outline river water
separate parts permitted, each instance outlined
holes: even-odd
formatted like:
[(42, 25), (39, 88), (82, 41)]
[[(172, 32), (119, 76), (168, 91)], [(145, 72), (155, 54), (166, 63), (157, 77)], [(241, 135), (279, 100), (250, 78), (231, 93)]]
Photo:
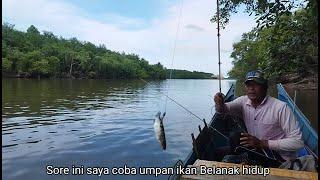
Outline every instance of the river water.
[[(166, 179), (168, 176), (158, 176), (157, 178), (153, 175), (146, 176), (142, 175), (128, 176), (122, 175), (112, 176), (111, 170), (114, 166), (120, 168), (125, 166), (130, 167), (170, 167), (179, 159), (184, 160), (192, 148), (191, 132), (198, 136), (198, 125), (204, 126), (202, 122), (168, 99), (162, 93), (168, 93), (168, 95), (200, 117), (209, 122), (214, 112), (213, 96), (219, 89), (217, 80), (179, 80), (151, 81), (147, 83), (138, 80), (134, 81), (118, 80), (58, 80), (2, 79), (2, 179), (102, 179)], [(167, 149), (163, 151), (155, 136), (153, 125), (154, 116), (159, 111), (166, 111), (164, 123), (167, 142)], [(103, 175), (99, 177), (95, 175), (71, 175), (72, 166), (81, 168), (96, 167), (101, 167), (109, 168), (109, 175)], [(68, 175), (46, 175), (48, 165), (55, 167), (66, 167), (70, 170)], [(234, 80), (222, 80), (222, 92), (226, 92), (232, 84), (236, 84)]]

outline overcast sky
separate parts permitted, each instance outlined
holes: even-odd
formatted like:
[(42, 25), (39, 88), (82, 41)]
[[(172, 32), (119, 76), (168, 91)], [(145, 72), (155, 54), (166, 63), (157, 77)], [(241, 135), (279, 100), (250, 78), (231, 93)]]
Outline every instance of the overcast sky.
[[(2, 0), (2, 21), (14, 24), (16, 29), (24, 31), (31, 25), (36, 26), (40, 32), (45, 31), (52, 31), (55, 35), (67, 38), (75, 37), (82, 41), (89, 41), (97, 45), (101, 44), (105, 44), (108, 49), (120, 52), (133, 53), (138, 55), (153, 64), (159, 62), (168, 68), (183, 69), (194, 71), (201, 71), (218, 74), (218, 62), (217, 33), (216, 24), (210, 23), (210, 19), (216, 10), (216, 0), (53, 0)], [(240, 10), (239, 14), (233, 15), (227, 27), (221, 33), (221, 60), (222, 64), (221, 69), (223, 75), (227, 75), (227, 73), (232, 67), (230, 55), (232, 51), (232, 44), (239, 41), (243, 33), (251, 30), (255, 25), (254, 18), (245, 14)], [(178, 29), (175, 53), (174, 53), (174, 45), (177, 29)], [(177, 27), (180, 19), (180, 28)]]

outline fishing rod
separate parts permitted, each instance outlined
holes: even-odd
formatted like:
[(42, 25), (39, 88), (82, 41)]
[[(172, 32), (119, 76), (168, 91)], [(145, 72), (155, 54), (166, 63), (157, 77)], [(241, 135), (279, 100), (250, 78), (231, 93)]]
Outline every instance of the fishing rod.
[(215, 1), (217, 2), (217, 35), (218, 39), (217, 37), (218, 41), (218, 58), (219, 74), (219, 91), (221, 94), (221, 69), (220, 54), (220, 22), (219, 18), (220, 20), (219, 13), (220, 15), (219, 10), (219, 0)]

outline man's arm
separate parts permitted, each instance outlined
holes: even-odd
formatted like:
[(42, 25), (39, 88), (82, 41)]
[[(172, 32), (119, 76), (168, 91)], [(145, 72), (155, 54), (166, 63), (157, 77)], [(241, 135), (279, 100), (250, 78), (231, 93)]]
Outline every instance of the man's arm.
[(285, 132), (286, 136), (285, 138), (277, 140), (268, 140), (268, 145), (270, 149), (275, 150), (292, 151), (296, 151), (302, 148), (304, 145), (302, 138), (302, 134), (300, 130), (299, 125), (293, 113), (290, 108), (286, 105), (285, 105), (280, 111), (278, 116), (280, 121), (280, 125), (284, 132)]
[(217, 113), (227, 113), (229, 112), (238, 114), (241, 113), (243, 101), (243, 96), (239, 97), (232, 101), (227, 103), (224, 102), (224, 95), (221, 93), (217, 93), (214, 97), (215, 105), (215, 109)]

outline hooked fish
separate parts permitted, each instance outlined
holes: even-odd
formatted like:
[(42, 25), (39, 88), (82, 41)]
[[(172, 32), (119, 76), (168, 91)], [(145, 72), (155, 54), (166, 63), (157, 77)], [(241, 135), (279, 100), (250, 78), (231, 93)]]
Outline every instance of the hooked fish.
[(158, 112), (155, 117), (154, 124), (154, 129), (156, 137), (162, 147), (163, 150), (167, 149), (166, 148), (166, 141), (165, 134), (164, 130), (163, 121), (165, 114), (164, 112), (161, 118), (160, 115), (161, 117), (161, 112)]

